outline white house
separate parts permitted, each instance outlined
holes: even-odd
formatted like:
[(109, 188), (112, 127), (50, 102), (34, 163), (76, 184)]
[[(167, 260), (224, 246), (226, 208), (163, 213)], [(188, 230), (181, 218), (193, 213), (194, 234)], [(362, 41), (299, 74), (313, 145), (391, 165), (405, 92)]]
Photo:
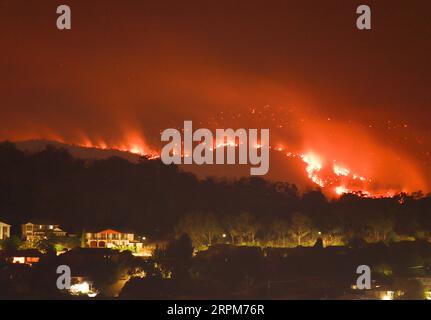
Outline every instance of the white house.
[(0, 240), (4, 240), (5, 239), (10, 238), (10, 230), (11, 226), (5, 223), (1, 222), (0, 223)]
[(61, 229), (59, 225), (53, 224), (35, 224), (30, 222), (22, 225), (22, 238), (27, 241), (33, 243), (38, 240), (46, 238), (51, 235), (58, 237), (64, 237), (67, 233)]
[(87, 247), (94, 248), (124, 248), (133, 249), (139, 252), (142, 248), (142, 242), (136, 241), (134, 233), (125, 233), (110, 229), (108, 229), (95, 233), (86, 233), (85, 236), (87, 244)]

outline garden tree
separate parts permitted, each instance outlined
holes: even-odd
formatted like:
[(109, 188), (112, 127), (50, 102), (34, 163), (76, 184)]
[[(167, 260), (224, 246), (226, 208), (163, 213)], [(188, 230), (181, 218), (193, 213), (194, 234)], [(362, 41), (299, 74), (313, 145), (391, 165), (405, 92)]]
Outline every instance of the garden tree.
[(84, 248), (87, 246), (86, 236), (86, 232), (85, 229), (82, 229), (80, 240), (80, 245), (83, 249)]
[(175, 229), (177, 236), (181, 236), (182, 234), (186, 234), (191, 238), (192, 242), (195, 247), (211, 246), (213, 242), (219, 234), (223, 233), (222, 232), (221, 228), (213, 213), (206, 213), (197, 212), (193, 213), (190, 213), (181, 218), (176, 228)]
[(35, 248), (46, 254), (50, 255), (54, 255), (56, 254), (56, 250), (55, 245), (56, 245), (55, 238), (54, 236), (48, 236), (50, 237), (42, 238), (36, 241), (35, 246)]
[(343, 228), (340, 226), (335, 226), (331, 228), (324, 231), (322, 235), (325, 246), (332, 246), (341, 245), (345, 242), (344, 241), (343, 239), (345, 234)]
[(21, 247), (22, 243), (21, 239), (17, 236), (16, 235), (12, 235), (11, 237), (0, 241), (0, 247), (2, 250), (9, 251), (13, 251), (17, 250)]
[(229, 235), (231, 240), (231, 244), (235, 244), (236, 243), (235, 240), (239, 235), (238, 226), (238, 217), (236, 216), (229, 215), (224, 218), (225, 223), (225, 227)]
[(179, 222), (175, 228), (176, 237), (180, 237), (184, 234), (187, 234), (190, 239), (195, 247), (199, 247), (203, 245), (204, 240), (203, 239), (201, 230), (199, 228), (199, 224), (198, 220), (199, 218), (198, 214), (194, 213), (189, 213), (180, 218)]
[(243, 212), (238, 216), (237, 220), (237, 224), (236, 227), (238, 231), (238, 233), (240, 237), (240, 242), (244, 242), (245, 239), (248, 242), (254, 243), (255, 241), (256, 234), (258, 231), (259, 227), (259, 223), (257, 222), (255, 217), (249, 212)]
[(290, 228), (289, 230), (290, 234), (294, 239), (298, 246), (302, 245), (302, 240), (312, 232), (312, 223), (310, 219), (305, 215), (301, 213), (297, 212), (292, 215)]
[(51, 241), (54, 245), (56, 251), (70, 250), (74, 248), (82, 246), (81, 245), (81, 238), (76, 236), (52, 236)]
[(395, 225), (394, 220), (390, 217), (383, 217), (380, 215), (376, 215), (368, 220), (366, 223), (366, 235), (370, 242), (386, 241), (389, 233), (393, 231)]
[(193, 254), (193, 247), (190, 239), (187, 234), (183, 234), (177, 239), (169, 243), (167, 247), (166, 248), (166, 257), (169, 259), (184, 261), (190, 260)]
[(215, 217), (213, 213), (207, 213), (202, 216), (200, 221), (201, 223), (201, 229), (203, 234), (203, 238), (204, 238), (208, 246), (212, 246), (213, 240), (217, 238), (217, 236), (221, 234), (222, 232), (220, 225)]
[(324, 248), (323, 241), (323, 239), (319, 237), (316, 241), (313, 247), (315, 248), (322, 249)]
[(171, 273), (173, 277), (180, 278), (188, 278), (188, 272), (193, 254), (193, 249), (192, 242), (190, 238), (187, 234), (183, 234), (178, 238), (170, 242), (166, 248), (167, 249), (158, 249), (155, 253), (154, 260), (160, 263), (166, 274)]
[(276, 240), (278, 244), (284, 247), (286, 247), (289, 234), (289, 222), (285, 219), (278, 219), (274, 220), (271, 226), (271, 232), (273, 236)]

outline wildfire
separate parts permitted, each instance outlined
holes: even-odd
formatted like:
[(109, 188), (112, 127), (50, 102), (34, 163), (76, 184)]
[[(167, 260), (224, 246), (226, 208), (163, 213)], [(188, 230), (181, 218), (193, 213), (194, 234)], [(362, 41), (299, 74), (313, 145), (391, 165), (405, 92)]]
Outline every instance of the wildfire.
[(109, 150), (108, 149), (121, 151), (147, 157), (149, 159), (155, 159), (159, 158), (159, 154), (148, 147), (140, 136), (136, 134), (130, 134), (125, 140), (126, 142), (119, 144), (108, 144), (105, 140), (93, 141), (88, 138), (83, 138), (82, 142), (74, 143), (76, 145), (85, 148), (93, 148), (105, 150)]
[(338, 186), (334, 188), (335, 193), (338, 195), (340, 195), (345, 194), (350, 192), (346, 187), (342, 186)]
[[(381, 192), (372, 192), (367, 189), (373, 181), (372, 179), (364, 177), (343, 166), (338, 165), (336, 161), (332, 161), (332, 166), (325, 163), (320, 156), (313, 152), (303, 153), (298, 153), (288, 152), (284, 154), (290, 158), (300, 158), (306, 166), (305, 171), (308, 178), (315, 184), (325, 190), (330, 190), (334, 195), (339, 196), (350, 193), (359, 195), (363, 197), (377, 198), (380, 197), (392, 197), (401, 191), (389, 190)], [(275, 151), (281, 151), (277, 147)]]
[[(373, 192), (369, 191), (372, 179), (363, 176), (340, 164), (335, 159), (331, 162), (326, 161), (319, 155), (314, 152), (298, 153), (288, 151), (282, 145), (278, 144), (271, 148), (274, 152), (283, 152), (286, 157), (300, 159), (305, 165), (305, 174), (311, 182), (324, 190), (329, 190), (334, 196), (340, 196), (344, 194), (353, 193), (365, 197), (392, 197), (400, 191), (392, 190), (381, 192)], [(104, 141), (100, 141), (95, 143), (88, 139), (83, 140), (83, 142), (78, 144), (79, 146), (89, 148), (110, 149), (128, 152), (146, 157), (150, 160), (160, 159), (160, 154), (145, 146), (143, 140), (136, 136), (130, 136), (127, 143), (116, 145), (109, 145)], [(215, 141), (213, 149), (228, 147), (237, 147), (240, 145), (235, 141), (227, 141), (220, 143)], [(259, 150), (262, 146), (258, 143), (254, 147)]]
[(335, 174), (338, 176), (348, 176), (350, 174), (350, 170), (349, 170), (345, 168), (340, 167), (334, 163), (333, 169)]
[(316, 184), (323, 188), (326, 184), (319, 176), (319, 172), (320, 172), (322, 168), (322, 164), (320, 160), (316, 155), (312, 153), (307, 153), (309, 154), (304, 154), (300, 155), (300, 158), (307, 164), (306, 171), (309, 178)]

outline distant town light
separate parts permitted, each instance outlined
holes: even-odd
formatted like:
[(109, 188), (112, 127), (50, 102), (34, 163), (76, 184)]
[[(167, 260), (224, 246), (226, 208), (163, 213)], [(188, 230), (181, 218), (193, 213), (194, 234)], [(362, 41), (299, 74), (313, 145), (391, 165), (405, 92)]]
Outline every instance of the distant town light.
[(227, 236), (224, 232), (222, 235), (223, 238), (226, 238)]

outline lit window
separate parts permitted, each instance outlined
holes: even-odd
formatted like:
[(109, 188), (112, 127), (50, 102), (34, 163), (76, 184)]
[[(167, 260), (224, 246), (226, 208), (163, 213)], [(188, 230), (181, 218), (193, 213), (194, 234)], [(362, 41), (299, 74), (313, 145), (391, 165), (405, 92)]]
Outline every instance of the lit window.
[(13, 263), (16, 264), (16, 263), (20, 264), (24, 264), (25, 262), (25, 257), (13, 257)]

